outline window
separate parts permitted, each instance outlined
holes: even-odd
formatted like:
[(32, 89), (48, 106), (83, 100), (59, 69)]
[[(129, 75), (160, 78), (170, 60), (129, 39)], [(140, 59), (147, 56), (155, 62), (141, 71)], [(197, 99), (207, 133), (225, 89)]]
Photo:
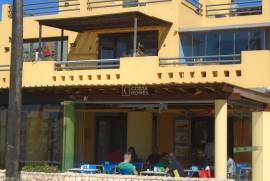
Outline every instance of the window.
[(205, 46), (206, 41), (205, 40), (205, 33), (194, 33), (193, 36), (193, 56), (202, 56), (205, 54), (205, 50), (206, 44)]
[(246, 31), (242, 31), (240, 32), (236, 32), (235, 35), (235, 52), (236, 54), (240, 54), (242, 52), (240, 51), (248, 50), (248, 32)]
[[(116, 33), (114, 34), (106, 34), (100, 35), (99, 40), (99, 58), (102, 59), (111, 59), (123, 57), (128, 57), (133, 55), (133, 33)], [(151, 31), (147, 32), (138, 32), (137, 43), (137, 56), (156, 56), (158, 53), (158, 32), (154, 31)]]
[(192, 61), (199, 60), (206, 61), (229, 60), (234, 60), (239, 59), (239, 55), (240, 55), (242, 51), (249, 50), (263, 50), (267, 48), (267, 44), (268, 32), (264, 29), (251, 29), (253, 30), (225, 31), (215, 31), (199, 33), (200, 32), (192, 33), (184, 33), (180, 35), (181, 47), (181, 58), (193, 56), (196, 58), (188, 59), (182, 59), (188, 61)]
[[(61, 38), (43, 38), (41, 44), (41, 49), (40, 60), (45, 61), (50, 60), (57, 61), (61, 61)], [(23, 51), (23, 55), (24, 61), (31, 61), (35, 60), (36, 54), (37, 51), (38, 53), (39, 45), (39, 40), (37, 39), (26, 39), (28, 40), (24, 40)], [(63, 43), (63, 61), (65, 61), (67, 60), (67, 56), (68, 44), (67, 38), (64, 38)]]

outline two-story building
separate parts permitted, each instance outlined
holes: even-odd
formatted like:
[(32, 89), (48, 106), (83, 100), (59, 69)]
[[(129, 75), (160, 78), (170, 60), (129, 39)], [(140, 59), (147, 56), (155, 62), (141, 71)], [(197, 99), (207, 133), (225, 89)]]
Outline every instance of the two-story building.
[[(270, 84), (270, 0), (254, 1), (250, 2), (223, 0), (61, 0), (57, 4), (44, 3), (25, 4), (24, 9), (25, 16), (24, 21), (23, 105), (21, 128), (21, 164), (28, 164), (44, 162), (60, 165), (65, 171), (82, 163), (94, 163), (107, 160), (110, 152), (117, 148), (123, 152), (130, 146), (134, 146), (141, 160), (145, 160), (152, 150), (152, 146), (157, 146), (160, 152), (173, 152), (186, 168), (190, 166), (194, 150), (199, 149), (205, 150), (206, 145), (211, 145), (209, 157), (211, 164), (214, 168), (216, 177), (227, 178), (227, 156), (232, 156), (237, 163), (248, 163), (252, 169), (253, 181), (268, 181), (270, 142), (268, 128), (270, 128), (268, 106), (270, 99), (268, 92)], [(11, 6), (5, 3), (2, 8), (2, 19), (0, 26), (0, 166), (4, 167), (5, 142), (11, 47)]]

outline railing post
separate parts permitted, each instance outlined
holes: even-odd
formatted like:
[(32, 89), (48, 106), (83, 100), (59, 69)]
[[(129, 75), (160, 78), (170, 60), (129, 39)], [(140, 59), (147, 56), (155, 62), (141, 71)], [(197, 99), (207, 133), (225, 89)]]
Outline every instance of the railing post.
[(137, 51), (137, 37), (138, 23), (138, 19), (136, 16), (134, 19), (134, 30), (133, 45), (133, 57), (136, 57)]
[(64, 29), (61, 29), (61, 48), (60, 61), (63, 61), (63, 43), (64, 33)]
[(42, 37), (42, 26), (39, 22), (39, 41), (38, 52), (35, 52), (39, 54), (35, 55), (35, 59), (36, 61), (40, 59), (41, 51)]

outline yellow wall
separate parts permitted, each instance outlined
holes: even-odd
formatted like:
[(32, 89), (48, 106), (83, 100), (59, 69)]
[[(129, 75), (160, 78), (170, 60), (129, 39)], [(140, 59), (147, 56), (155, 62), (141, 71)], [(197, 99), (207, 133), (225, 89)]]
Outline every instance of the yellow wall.
[[(187, 66), (183, 65), (167, 66), (159, 66), (159, 57), (139, 57), (121, 58), (119, 69), (104, 69), (90, 70), (68, 71), (55, 71), (54, 66), (54, 62), (50, 61), (42, 62), (24, 62), (23, 83), (24, 87), (64, 86), (91, 85), (105, 85), (134, 84), (173, 83), (194, 83), (217, 82), (225, 82), (248, 88), (256, 88), (269, 87), (270, 83), (270, 51), (266, 50), (260, 51), (250, 51), (242, 52), (242, 60), (241, 64), (215, 65), (205, 65)], [(7, 88), (9, 85), (9, 72), (0, 72), (0, 88)]]
[(152, 152), (152, 113), (150, 112), (128, 112), (128, 116), (127, 135), (127, 147), (132, 146), (136, 149), (138, 156), (142, 159), (146, 159), (148, 155)]
[(269, 170), (270, 154), (269, 155), (270, 149), (270, 141), (269, 137), (270, 137), (269, 133), (270, 121), (269, 123), (270, 116), (270, 112), (256, 112), (252, 114), (252, 130), (253, 132), (252, 143), (254, 147), (258, 147), (258, 151), (253, 151), (252, 156), (252, 170), (253, 176), (252, 180), (255, 181), (266, 181), (270, 180)]

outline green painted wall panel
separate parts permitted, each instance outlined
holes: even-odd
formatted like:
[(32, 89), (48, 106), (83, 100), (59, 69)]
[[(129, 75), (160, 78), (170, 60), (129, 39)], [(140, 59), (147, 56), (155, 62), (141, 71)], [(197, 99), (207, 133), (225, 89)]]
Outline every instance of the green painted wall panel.
[(69, 169), (74, 167), (75, 141), (75, 107), (73, 102), (64, 102), (64, 114), (63, 133), (63, 153), (62, 166), (62, 170), (65, 171)]

